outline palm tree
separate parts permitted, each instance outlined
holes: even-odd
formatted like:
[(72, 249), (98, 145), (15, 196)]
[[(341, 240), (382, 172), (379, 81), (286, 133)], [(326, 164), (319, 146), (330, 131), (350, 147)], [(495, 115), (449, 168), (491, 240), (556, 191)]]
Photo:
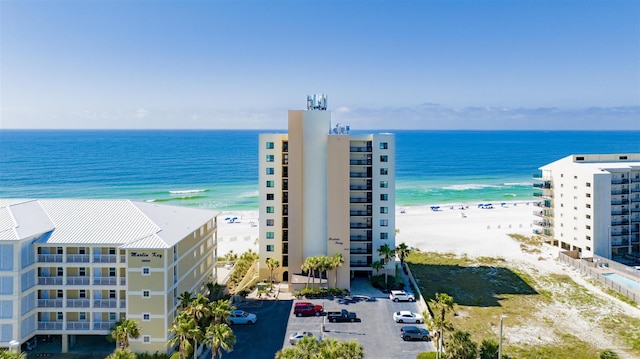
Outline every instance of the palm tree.
[(476, 359), (478, 354), (477, 342), (472, 341), (470, 333), (465, 331), (456, 330), (452, 335), (450, 339), (446, 344), (447, 359)]
[[(190, 316), (194, 319), (195, 325), (199, 328), (202, 333), (207, 326), (212, 313), (210, 302), (208, 299), (201, 294), (198, 294), (196, 298), (191, 301), (191, 303), (180, 313), (182, 314)], [(197, 335), (192, 338), (194, 341), (194, 359), (195, 359), (198, 349), (198, 342), (201, 338), (201, 335)]]
[(314, 256), (310, 257), (307, 257), (304, 262), (302, 266), (302, 270), (307, 272), (307, 283), (306, 287), (308, 288), (309, 280), (313, 274), (313, 278), (312, 288), (314, 287), (315, 281), (315, 272), (318, 267), (319, 262), (318, 257)]
[(185, 291), (176, 298), (180, 301), (180, 308), (184, 309), (185, 308), (189, 305), (194, 298), (192, 293), (187, 291)]
[(192, 316), (181, 313), (174, 320), (169, 330), (174, 336), (169, 341), (169, 345), (180, 345), (178, 350), (180, 359), (185, 359), (190, 352), (192, 348), (189, 340), (195, 338), (199, 338), (203, 335), (201, 329), (197, 326), (193, 317)]
[(399, 244), (396, 248), (396, 252), (398, 255), (401, 263), (401, 267), (405, 268), (404, 267), (404, 261), (406, 257), (410, 254), (412, 250), (411, 250), (404, 242)]
[(227, 299), (221, 299), (210, 303), (211, 307), (211, 323), (219, 324), (226, 323), (231, 311), (237, 309), (229, 303), (231, 302)]
[[(321, 286), (323, 275), (321, 274), (325, 273), (324, 277), (327, 278), (326, 272), (331, 269), (332, 264), (330, 258), (326, 256), (319, 256), (318, 259), (318, 265), (317, 269), (319, 274), (319, 288)], [(328, 287), (328, 282), (327, 285)]]
[(212, 354), (214, 358), (218, 357), (222, 358), (222, 349), (224, 349), (227, 353), (232, 351), (233, 347), (236, 342), (236, 338), (228, 324), (224, 323), (213, 323), (207, 327), (204, 337), (204, 344), (211, 346)]
[(376, 276), (377, 275), (379, 274), (379, 270), (383, 268), (383, 264), (378, 260), (378, 261), (373, 262), (371, 266), (376, 272)]
[(480, 348), (480, 359), (493, 359), (497, 357), (499, 348), (499, 344), (495, 339), (491, 338), (487, 338), (482, 341)]
[(351, 340), (347, 341), (340, 341), (330, 338), (319, 341), (313, 337), (305, 337), (300, 340), (292, 347), (285, 348), (277, 352), (275, 358), (280, 359), (318, 358), (331, 358), (354, 359), (364, 359), (364, 349), (362, 345), (356, 341)]
[(334, 287), (337, 288), (338, 273), (338, 269), (344, 265), (345, 261), (345, 260), (344, 256), (340, 253), (335, 253), (331, 258), (332, 262), (332, 266), (335, 271), (335, 278)]
[(364, 349), (363, 345), (354, 340), (344, 341), (338, 342), (339, 346), (339, 350), (340, 356), (338, 357), (345, 359), (362, 359), (365, 357), (364, 353)]
[(129, 346), (129, 338), (137, 339), (140, 335), (140, 330), (136, 322), (132, 320), (128, 319), (124, 319), (115, 323), (115, 327), (111, 330), (111, 334), (112, 338), (116, 340), (119, 345), (121, 349), (127, 349)]
[(273, 288), (273, 270), (278, 268), (281, 266), (280, 265), (279, 261), (273, 258), (267, 258), (266, 260), (266, 264), (270, 271), (269, 281), (270, 283), (271, 288)]
[[(128, 349), (117, 348), (114, 352), (107, 356), (105, 359), (137, 359), (137, 355), (133, 352)], [(10, 358), (5, 358), (8, 359)]]
[(389, 262), (395, 255), (395, 250), (390, 247), (389, 244), (383, 244), (378, 250), (378, 254), (384, 259), (385, 273), (385, 285), (389, 286), (388, 285), (387, 280), (388, 277), (387, 270), (386, 266)]
[(454, 309), (455, 303), (452, 297), (445, 293), (436, 293), (435, 298), (430, 300), (429, 304), (433, 311), (433, 316), (428, 327), (434, 332), (437, 344), (437, 355), (439, 359), (441, 355), (444, 337), (444, 330), (453, 330), (453, 324), (446, 318), (446, 314)]

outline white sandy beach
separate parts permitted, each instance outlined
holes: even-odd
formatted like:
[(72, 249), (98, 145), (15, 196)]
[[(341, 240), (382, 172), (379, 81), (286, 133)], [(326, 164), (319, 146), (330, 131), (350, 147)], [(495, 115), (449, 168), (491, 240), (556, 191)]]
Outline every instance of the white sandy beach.
[[(492, 209), (482, 209), (471, 203), (462, 211), (459, 205), (439, 205), (439, 210), (435, 211), (428, 206), (396, 208), (396, 245), (403, 242), (420, 250), (446, 253), (465, 254), (469, 256), (520, 257), (522, 252), (518, 243), (510, 239), (507, 234), (515, 233), (530, 236), (534, 228), (532, 224), (534, 219), (533, 213), (535, 208), (532, 202), (509, 202), (504, 205), (494, 204)], [(259, 236), (257, 211), (246, 211), (242, 212), (223, 212), (219, 215), (218, 242), (218, 256), (222, 257), (231, 250), (235, 253), (242, 253), (250, 249), (258, 251), (256, 240)], [(238, 217), (233, 223), (224, 219)]]

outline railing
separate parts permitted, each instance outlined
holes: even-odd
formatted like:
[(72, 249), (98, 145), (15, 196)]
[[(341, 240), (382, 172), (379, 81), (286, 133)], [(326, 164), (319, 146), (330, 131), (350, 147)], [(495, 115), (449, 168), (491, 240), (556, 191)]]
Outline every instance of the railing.
[(370, 165), (372, 164), (372, 160), (371, 159), (367, 159), (365, 160), (350, 160), (350, 165)]
[(62, 277), (59, 277), (56, 276), (52, 277), (38, 277), (38, 285), (62, 285)]
[(93, 262), (96, 263), (116, 263), (117, 261), (117, 255), (94, 255), (93, 258)]
[(86, 254), (67, 254), (66, 259), (67, 263), (89, 263), (90, 261), (90, 256)]
[(372, 236), (366, 236), (357, 235), (353, 236), (350, 236), (350, 240), (353, 241), (370, 241), (372, 240)]
[(537, 226), (544, 227), (551, 227), (551, 223), (550, 222), (542, 221), (533, 221), (533, 224)]
[(38, 254), (38, 262), (45, 262), (62, 263), (63, 261), (63, 255), (61, 254)]
[(126, 255), (120, 255), (120, 263), (126, 263)]
[(38, 321), (37, 326), (38, 330), (62, 330), (63, 328), (63, 323), (61, 322), (56, 322)]
[(117, 308), (117, 299), (97, 299), (93, 300), (93, 307), (96, 308)]
[(371, 176), (366, 173), (367, 172), (361, 173), (363, 172), (350, 172), (350, 177), (353, 178), (366, 178)]
[(90, 300), (88, 299), (68, 299), (66, 304), (67, 308), (89, 308), (90, 306)]
[(611, 184), (628, 184), (629, 182), (629, 180), (625, 178), (626, 179), (613, 179), (611, 180)]
[(126, 308), (126, 299), (121, 299), (120, 302), (120, 308)]
[(368, 198), (350, 198), (350, 203), (371, 203), (372, 201), (372, 199)]
[(115, 322), (94, 322), (93, 325), (93, 330), (109, 330), (114, 327), (115, 327)]
[(543, 217), (543, 211), (533, 211), (533, 214), (534, 216)]
[(89, 330), (90, 328), (90, 323), (85, 321), (67, 321), (67, 330)]
[(372, 228), (372, 225), (368, 223), (350, 223), (350, 228), (363, 229), (367, 229)]
[(362, 210), (364, 211), (359, 211), (353, 210), (355, 211), (350, 211), (350, 215), (353, 216), (370, 216), (372, 215), (372, 211)]
[(66, 285), (89, 285), (90, 283), (90, 278), (85, 276), (78, 276), (74, 277), (66, 277), (67, 281)]
[(369, 263), (366, 261), (350, 261), (350, 266), (353, 267), (371, 267), (371, 263)]
[(350, 190), (372, 190), (372, 186), (370, 185), (350, 185)]
[(612, 221), (611, 225), (613, 226), (617, 226), (628, 225), (629, 223), (629, 221), (628, 220), (624, 220), (622, 221)]
[(93, 284), (96, 285), (116, 285), (117, 283), (117, 278), (115, 277), (108, 277), (106, 278), (100, 277), (98, 278), (94, 278), (93, 280)]
[(124, 285), (122, 286), (126, 285), (126, 279), (125, 277), (121, 277), (120, 280), (120, 285)]
[(371, 249), (361, 248), (351, 248), (350, 251), (350, 253), (355, 254), (372, 254), (371, 251)]
[(355, 147), (350, 147), (350, 152), (372, 152), (372, 147), (357, 147), (353, 146)]
[(56, 308), (60, 308), (63, 307), (63, 300), (61, 299), (38, 299), (38, 307)]

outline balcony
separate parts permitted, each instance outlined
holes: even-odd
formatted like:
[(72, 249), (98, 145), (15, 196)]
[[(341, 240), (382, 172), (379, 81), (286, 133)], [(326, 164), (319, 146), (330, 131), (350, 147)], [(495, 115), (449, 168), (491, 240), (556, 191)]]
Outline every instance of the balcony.
[(351, 235), (350, 237), (350, 241), (372, 241), (372, 236), (370, 235)]
[(354, 266), (355, 268), (359, 267), (362, 268), (362, 267), (370, 269), (371, 267), (371, 262), (369, 257), (369, 260), (364, 261), (362, 260), (354, 260), (350, 261), (350, 266), (353, 270)]
[(620, 221), (612, 221), (611, 224), (613, 226), (618, 226), (629, 225), (629, 221), (627, 220), (624, 220)]
[(94, 322), (93, 325), (93, 330), (111, 330), (111, 328), (115, 327), (115, 322)]
[(350, 228), (357, 229), (371, 229), (372, 227), (371, 223), (350, 223)]
[(96, 285), (116, 285), (117, 283), (117, 278), (115, 277), (97, 277), (93, 279), (93, 284)]
[(38, 254), (38, 262), (51, 263), (62, 263), (63, 261), (63, 255), (61, 254)]
[(90, 330), (90, 323), (86, 321), (67, 321), (66, 329), (69, 330)]
[(372, 147), (368, 146), (354, 146), (350, 147), (350, 152), (372, 152)]
[(361, 190), (363, 191), (368, 190), (368, 191), (372, 190), (372, 185), (368, 184), (370, 185), (350, 185), (350, 190)]
[(545, 212), (542, 211), (533, 211), (533, 215), (539, 217), (543, 217), (543, 213)]
[(53, 277), (38, 277), (38, 285), (62, 285), (63, 283), (62, 277), (55, 276)]
[(61, 299), (38, 299), (38, 307), (41, 308), (62, 308), (63, 306), (63, 300)]
[(350, 203), (371, 203), (372, 201), (372, 199), (370, 198), (361, 198), (351, 197), (350, 199)]
[(370, 210), (351, 210), (350, 213), (351, 216), (370, 216), (372, 215), (372, 211)]
[(629, 204), (629, 200), (627, 199), (615, 199), (617, 200), (612, 199), (611, 204), (614, 205), (625, 205)]
[(115, 255), (94, 255), (93, 260), (94, 263), (117, 263), (117, 255), (113, 254)]
[(551, 223), (546, 221), (533, 221), (533, 224), (540, 227), (544, 227), (548, 228), (551, 227)]
[(371, 249), (363, 248), (351, 248), (350, 251), (351, 254), (367, 254), (371, 255)]
[(120, 308), (126, 308), (126, 299), (121, 299), (120, 302)]
[(95, 299), (93, 302), (93, 307), (96, 308), (117, 308), (117, 299)]
[(63, 328), (63, 323), (61, 322), (38, 321), (37, 325), (37, 329), (40, 330), (62, 330)]
[(67, 299), (67, 303), (66, 304), (67, 308), (90, 308), (90, 301), (89, 299), (85, 299), (79, 298), (81, 299)]
[(90, 278), (85, 276), (76, 276), (72, 277), (67, 277), (67, 285), (90, 285)]
[(66, 259), (67, 263), (89, 263), (90, 261), (90, 256), (87, 254), (67, 254)]
[(629, 180), (625, 178), (621, 179), (613, 179), (611, 180), (611, 184), (628, 184), (629, 182)]
[(350, 172), (350, 178), (367, 178), (372, 176), (366, 172)]

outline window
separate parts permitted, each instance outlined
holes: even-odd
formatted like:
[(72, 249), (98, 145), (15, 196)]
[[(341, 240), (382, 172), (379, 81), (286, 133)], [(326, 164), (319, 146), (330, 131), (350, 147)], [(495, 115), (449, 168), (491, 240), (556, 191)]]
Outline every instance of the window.
[(116, 253), (116, 248), (112, 248), (114, 247), (110, 248), (109, 249), (109, 254), (111, 255), (115, 255)]
[(266, 209), (266, 213), (274, 213), (275, 211), (274, 212), (274, 207), (272, 206), (267, 206)]
[(388, 149), (388, 143), (386, 142), (381, 142), (380, 145), (380, 149)]
[(591, 208), (591, 205), (590, 204), (586, 204), (586, 208)]
[(591, 229), (591, 226), (590, 225), (586, 225), (586, 229), (589, 230)]
[(388, 156), (386, 155), (381, 155), (380, 158), (380, 162), (388, 162)]
[(267, 232), (266, 234), (266, 238), (269, 239), (274, 239), (274, 232)]
[(84, 267), (80, 267), (79, 270), (79, 276), (83, 277), (86, 276), (86, 268)]
[(57, 276), (61, 276), (65, 275), (63, 273), (63, 269), (62, 267), (58, 267), (57, 270)]
[(269, 200), (274, 200), (274, 194), (272, 193), (267, 193), (266, 195), (266, 199)]
[(274, 162), (274, 155), (266, 155), (266, 161), (269, 162)]
[(384, 240), (388, 239), (388, 233), (386, 232), (381, 232), (380, 235), (380, 239)]
[(388, 188), (388, 181), (380, 181), (380, 188)]
[(63, 312), (57, 312), (57, 320), (61, 321), (62, 319), (63, 321)]
[(266, 245), (266, 251), (269, 252), (273, 252), (274, 250), (274, 245)]
[(388, 199), (388, 194), (380, 194), (380, 200), (383, 201), (387, 201)]
[(591, 247), (588, 247), (587, 245), (586, 249), (587, 251), (591, 251)]
[(80, 312), (79, 315), (79, 320), (82, 321), (86, 321), (87, 315), (86, 317), (86, 312)]
[(266, 221), (266, 225), (269, 226), (274, 226), (274, 219), (267, 219)]
[(148, 335), (144, 335), (143, 337), (142, 335), (143, 343), (149, 344), (147, 343), (150, 343), (150, 336)]
[(109, 277), (115, 277), (116, 275), (116, 269), (114, 268), (109, 268)]
[(387, 175), (388, 173), (388, 169), (386, 168), (380, 168), (380, 175)]
[(586, 216), (586, 219), (591, 219), (591, 217), (588, 213)]
[(142, 297), (145, 298), (150, 298), (150, 291), (148, 290), (143, 290), (142, 293)]
[(78, 252), (78, 254), (83, 254), (83, 256), (86, 252), (86, 251), (85, 247), (79, 247)]
[(109, 315), (109, 320), (112, 321), (116, 321), (116, 313), (114, 312), (110, 312)]
[(79, 290), (79, 298), (86, 298), (86, 290)]
[(586, 193), (586, 197), (589, 198), (591, 197), (591, 194), (590, 193)]
[(388, 212), (388, 207), (380, 207), (380, 213), (383, 214), (387, 214)]
[(586, 185), (586, 187), (591, 187), (591, 183), (589, 182), (587, 182)]
[(116, 299), (116, 291), (114, 290), (110, 290), (109, 293), (109, 298), (112, 299)]
[(148, 267), (143, 267), (142, 270), (142, 275), (150, 275), (150, 268)]
[(266, 142), (266, 149), (274, 149), (274, 142)]
[(57, 298), (63, 298), (63, 290), (57, 290)]
[(381, 219), (380, 222), (380, 226), (385, 227), (389, 226), (388, 225), (388, 220), (384, 219)]
[(267, 181), (266, 182), (266, 187), (273, 188), (274, 186), (274, 182), (273, 180), (269, 180)]
[(591, 238), (590, 236), (586, 236), (586, 240), (589, 240), (590, 242)]
[(150, 313), (143, 313), (142, 317), (143, 319), (143, 321), (150, 321)]
[(273, 175), (274, 173), (274, 168), (269, 167), (267, 168), (266, 169), (266, 174), (269, 175)]

